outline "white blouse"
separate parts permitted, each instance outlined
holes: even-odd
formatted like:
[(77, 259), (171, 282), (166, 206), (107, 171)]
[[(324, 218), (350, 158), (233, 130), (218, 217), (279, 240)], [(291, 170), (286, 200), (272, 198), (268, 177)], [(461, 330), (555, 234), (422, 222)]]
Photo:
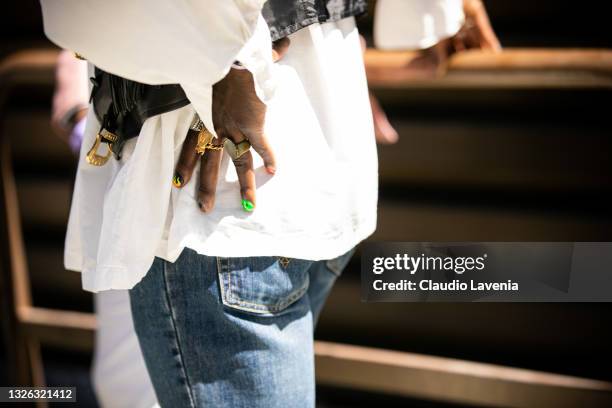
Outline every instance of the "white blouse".
[(390, 50), (401, 49), (422, 49), (430, 47), (442, 40), (456, 34), (464, 23), (463, 0), (378, 0), (376, 4), (374, 28), (374, 40), (377, 48)]
[[(208, 12), (186, 16), (171, 14), (185, 12), (184, 8), (169, 11), (175, 3), (157, 0), (99, 3), (93, 0), (81, 0), (65, 6), (86, 3), (92, 8), (123, 7), (133, 9), (139, 3), (146, 18), (135, 12), (130, 24), (117, 31), (110, 52), (98, 54), (95, 48), (102, 45), (94, 32), (83, 31), (73, 45), (70, 33), (64, 31), (60, 20), (80, 18), (69, 13), (52, 12), (56, 3), (67, 4), (65, 0), (42, 0), (47, 35), (61, 45), (84, 55), (93, 63), (112, 72), (141, 82), (152, 83), (176, 82), (182, 85), (193, 105), (147, 119), (139, 136), (126, 143), (121, 163), (113, 159), (101, 168), (85, 163), (85, 154), (93, 143), (99, 124), (90, 109), (81, 150), (66, 241), (65, 264), (68, 269), (81, 271), (85, 290), (130, 289), (144, 277), (156, 256), (174, 262), (185, 247), (210, 256), (236, 257), (273, 255), (316, 260), (333, 258), (346, 252), (374, 231), (376, 222), (377, 190), (377, 158), (359, 36), (353, 18), (305, 28), (290, 36), (291, 46), (282, 61), (271, 65), (269, 33), (262, 18), (245, 18), (254, 10), (246, 6), (246, 14), (227, 12), (221, 24), (213, 12), (218, 2), (220, 12), (227, 11), (225, 4), (251, 5), (262, 1), (207, 1)], [(255, 75), (259, 93), (267, 103), (266, 132), (277, 157), (277, 171), (273, 177), (267, 174), (259, 157), (254, 153), (257, 188), (257, 208), (250, 214), (242, 210), (236, 172), (228, 156), (224, 155), (218, 180), (216, 204), (212, 212), (203, 214), (196, 205), (197, 176), (181, 189), (173, 188), (171, 180), (184, 138), (195, 110), (211, 130), (210, 101), (211, 85), (224, 75), (237, 56)], [(201, 84), (195, 72), (176, 66), (192, 60), (212, 61), (201, 68)], [(205, 33), (193, 32), (210, 25), (227, 27), (208, 38)], [(150, 64), (143, 66), (115, 59), (130, 58), (131, 53)], [(85, 6), (81, 16), (90, 26), (97, 16)], [(174, 16), (170, 23), (161, 17), (164, 13)], [(170, 29), (173, 38), (162, 40), (156, 36), (164, 37)], [(144, 42), (141, 31), (153, 37)], [(189, 24), (194, 17), (200, 19), (198, 24)], [(239, 27), (238, 34), (226, 28)]]

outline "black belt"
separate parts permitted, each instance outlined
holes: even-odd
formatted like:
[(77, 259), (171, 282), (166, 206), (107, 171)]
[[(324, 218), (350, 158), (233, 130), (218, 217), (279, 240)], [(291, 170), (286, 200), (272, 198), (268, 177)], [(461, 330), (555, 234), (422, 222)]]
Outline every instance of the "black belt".
[[(95, 76), (91, 78), (93, 85), (90, 101), (93, 102), (93, 107), (97, 118), (102, 125), (94, 144), (87, 154), (87, 161), (91, 164), (99, 166), (104, 165), (110, 157), (111, 153), (119, 160), (124, 143), (131, 138), (138, 136), (145, 120), (153, 116), (168, 112), (183, 107), (190, 103), (179, 84), (159, 85), (148, 85), (126, 79), (106, 72), (96, 67)], [(109, 150), (104, 157), (97, 153), (101, 143), (107, 143)]]

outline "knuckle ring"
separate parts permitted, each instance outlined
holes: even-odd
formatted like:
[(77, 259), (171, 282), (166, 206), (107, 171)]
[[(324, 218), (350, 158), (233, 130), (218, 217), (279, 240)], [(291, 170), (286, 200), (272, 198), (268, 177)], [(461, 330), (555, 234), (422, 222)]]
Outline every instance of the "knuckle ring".
[(235, 143), (229, 139), (224, 140), (224, 146), (230, 157), (234, 160), (239, 158), (249, 151), (251, 146), (250, 142), (246, 139), (238, 143)]
[(190, 130), (198, 131), (198, 138), (196, 144), (195, 150), (198, 155), (203, 155), (207, 149), (212, 150), (222, 150), (224, 145), (216, 145), (211, 142), (215, 139), (213, 134), (205, 128), (204, 124), (196, 113), (190, 127)]

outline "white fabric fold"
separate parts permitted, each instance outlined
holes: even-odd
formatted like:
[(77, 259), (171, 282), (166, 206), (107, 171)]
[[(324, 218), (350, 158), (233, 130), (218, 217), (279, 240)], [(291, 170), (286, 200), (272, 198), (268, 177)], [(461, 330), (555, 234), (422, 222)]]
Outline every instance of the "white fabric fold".
[(464, 18), (462, 0), (378, 0), (376, 4), (374, 27), (374, 43), (377, 48), (389, 50), (414, 49), (422, 49), (430, 47), (442, 40), (450, 37), (456, 34), (463, 24)]
[[(256, 91), (258, 96), (263, 102), (268, 103), (273, 97), (276, 86), (274, 79), (273, 72), (272, 49), (269, 28), (264, 18), (260, 14), (254, 34), (237, 55), (236, 60), (240, 62), (253, 74)], [(266, 44), (270, 45), (268, 47), (264, 46)]]

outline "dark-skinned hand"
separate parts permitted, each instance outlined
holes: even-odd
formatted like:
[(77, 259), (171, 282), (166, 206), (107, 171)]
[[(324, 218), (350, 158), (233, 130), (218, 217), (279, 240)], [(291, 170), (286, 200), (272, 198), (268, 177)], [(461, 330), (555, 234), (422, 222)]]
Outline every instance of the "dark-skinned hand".
[[(264, 133), (266, 106), (257, 96), (252, 74), (246, 69), (232, 69), (224, 78), (213, 86), (212, 117), (217, 138), (211, 143), (216, 146), (223, 146), (225, 139), (230, 139), (235, 145), (247, 139), (253, 148), (262, 158), (266, 169), (270, 175), (276, 172), (274, 154)], [(194, 168), (200, 161), (200, 169), (197, 202), (200, 209), (204, 212), (210, 212), (214, 207), (217, 182), (223, 150), (206, 149), (201, 156), (195, 152), (199, 131), (189, 130), (182, 148), (176, 168), (173, 183), (177, 188), (182, 188), (192, 179)], [(256, 188), (252, 154), (250, 150), (239, 157), (232, 159), (237, 172), (240, 188), (242, 208), (246, 211), (253, 211), (256, 203)], [(280, 60), (288, 49), (290, 41), (287, 37), (273, 43), (273, 62)]]

